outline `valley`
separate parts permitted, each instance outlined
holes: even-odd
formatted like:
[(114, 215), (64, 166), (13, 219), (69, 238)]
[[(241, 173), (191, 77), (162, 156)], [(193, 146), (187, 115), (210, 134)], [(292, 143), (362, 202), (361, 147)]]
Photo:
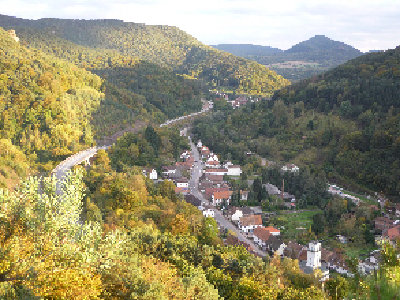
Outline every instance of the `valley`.
[(294, 300), (397, 299), (400, 295), (400, 48), (365, 54), (349, 45), (317, 35), (286, 50), (249, 44), (225, 44), (209, 46), (175, 26), (142, 24), (114, 19), (26, 19), (0, 14), (0, 299), (277, 299)]

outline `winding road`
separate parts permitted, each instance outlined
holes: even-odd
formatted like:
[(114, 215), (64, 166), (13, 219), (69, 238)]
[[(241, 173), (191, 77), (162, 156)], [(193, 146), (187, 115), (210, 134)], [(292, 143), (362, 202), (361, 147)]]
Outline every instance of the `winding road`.
[[(108, 149), (113, 145), (106, 145), (100, 147), (96, 146), (88, 149), (83, 150), (69, 157), (60, 163), (56, 168), (52, 170), (52, 174), (56, 176), (58, 182), (58, 186), (57, 191), (59, 191), (60, 184), (64, 179), (68, 171), (73, 167), (80, 164), (85, 161), (89, 161), (89, 159), (96, 155), (98, 150), (103, 149)], [(180, 117), (176, 119), (169, 120), (164, 123), (159, 126), (161, 127), (168, 126), (180, 121), (185, 120), (183, 119), (194, 117), (206, 112), (213, 108), (213, 102), (211, 101), (202, 100), (203, 104), (202, 110), (185, 116)]]

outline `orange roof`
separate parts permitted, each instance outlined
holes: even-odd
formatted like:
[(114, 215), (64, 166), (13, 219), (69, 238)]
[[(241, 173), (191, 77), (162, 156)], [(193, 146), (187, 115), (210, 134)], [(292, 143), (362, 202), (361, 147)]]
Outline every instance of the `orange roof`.
[(217, 191), (213, 192), (214, 199), (229, 199), (231, 194), (230, 191)]
[(267, 226), (265, 229), (269, 232), (271, 233), (274, 232), (276, 233), (277, 232), (281, 233), (279, 232), (281, 231), (271, 226)]
[(262, 222), (261, 215), (248, 215), (240, 218), (240, 222), (242, 226), (257, 225), (262, 225)]
[(259, 238), (259, 239), (263, 241), (267, 241), (271, 235), (269, 231), (265, 228), (257, 227), (259, 228), (254, 229), (253, 234)]
[(386, 236), (391, 240), (400, 239), (400, 225), (398, 225), (394, 227), (387, 230), (387, 233), (384, 235)]

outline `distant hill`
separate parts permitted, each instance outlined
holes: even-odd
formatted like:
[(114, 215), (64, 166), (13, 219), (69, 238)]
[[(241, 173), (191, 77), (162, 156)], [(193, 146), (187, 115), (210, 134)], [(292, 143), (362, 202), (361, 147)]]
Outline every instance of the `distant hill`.
[[(288, 79), (294, 81), (307, 78), (321, 73), (363, 54), (362, 52), (349, 45), (342, 42), (332, 40), (324, 35), (317, 35), (307, 40), (299, 43), (284, 51), (266, 46), (262, 46), (234, 44), (222, 50), (237, 54), (265, 65), (279, 74)], [(218, 49), (222, 48), (217, 45)]]
[[(185, 76), (185, 78), (200, 79), (209, 89), (217, 89), (232, 92), (268, 96), (272, 95), (274, 91), (288, 84), (287, 80), (262, 65), (215, 49), (203, 44), (193, 37), (176, 27), (159, 25), (156, 26), (125, 22), (118, 20), (84, 20), (50, 19), (28, 20), (0, 15), (0, 25), (8, 29), (14, 28), (21, 38), (21, 42), (29, 44), (35, 47), (46, 48), (50, 52), (63, 52), (56, 49), (65, 44), (72, 46), (74, 52), (77, 48), (95, 51), (107, 52), (112, 62), (116, 52), (118, 55), (147, 61)], [(78, 61), (84, 59), (85, 55), (77, 57)]]
[(219, 44), (217, 45), (211, 45), (211, 47), (224, 51), (234, 54), (234, 55), (246, 57), (251, 56), (266, 56), (284, 52), (283, 51), (283, 50), (277, 48), (273, 48), (269, 46), (265, 46), (249, 44)]

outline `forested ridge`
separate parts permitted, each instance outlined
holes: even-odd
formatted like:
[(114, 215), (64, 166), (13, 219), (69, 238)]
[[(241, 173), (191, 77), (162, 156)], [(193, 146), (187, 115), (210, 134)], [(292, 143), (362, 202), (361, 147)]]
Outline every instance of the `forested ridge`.
[[(23, 151), (18, 156), (25, 156), (25, 160), (49, 170), (58, 161), (68, 155), (93, 144), (93, 136), (90, 124), (90, 114), (96, 110), (104, 96), (100, 89), (102, 82), (101, 78), (81, 68), (43, 53), (34, 49), (28, 49), (20, 45), (5, 31), (0, 28), (0, 137), (4, 146), (12, 152)], [(9, 170), (3, 170), (1, 176), (7, 179), (13, 172)], [(18, 175), (22, 175), (26, 170), (17, 171)], [(2, 152), (7, 152), (3, 147)]]
[(328, 179), (357, 189), (382, 192), (388, 196), (399, 200), (400, 187), (398, 180), (400, 159), (400, 79), (400, 48), (380, 53), (374, 53), (362, 56), (321, 75), (298, 83), (276, 92), (271, 102), (252, 104), (241, 110), (233, 111), (221, 101), (220, 112), (197, 122), (195, 129), (197, 137), (225, 156), (243, 162), (248, 161), (246, 154), (249, 150), (269, 159), (284, 162), (292, 162), (310, 166), (318, 172), (322, 172)]
[[(37, 47), (48, 48), (47, 51), (52, 51), (56, 48), (65, 41), (100, 51), (116, 51), (119, 55), (137, 58), (157, 64), (190, 78), (200, 79), (210, 88), (215, 88), (233, 92), (267, 96), (271, 95), (276, 89), (288, 84), (288, 81), (265, 67), (254, 62), (225, 53), (203, 44), (188, 34), (175, 27), (159, 25), (147, 25), (136, 23), (129, 23), (117, 20), (71, 20), (51, 19), (27, 20), (5, 16), (0, 16), (0, 26), (16, 29), (17, 33), (27, 42)], [(70, 54), (61, 54), (66, 57)], [(59, 45), (54, 47), (54, 43)]]

